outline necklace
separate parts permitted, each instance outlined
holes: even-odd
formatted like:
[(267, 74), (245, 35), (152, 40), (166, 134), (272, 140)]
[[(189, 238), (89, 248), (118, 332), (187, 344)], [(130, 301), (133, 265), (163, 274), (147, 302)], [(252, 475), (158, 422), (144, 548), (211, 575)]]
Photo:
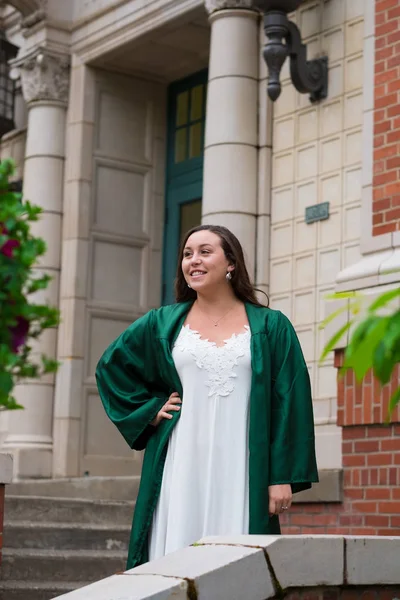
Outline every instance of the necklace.
[(234, 305), (221, 317), (219, 319), (215, 320), (208, 315), (199, 308), (200, 312), (210, 320), (214, 325), (216, 327), (218, 326), (220, 321), (228, 315), (233, 309), (235, 305)]

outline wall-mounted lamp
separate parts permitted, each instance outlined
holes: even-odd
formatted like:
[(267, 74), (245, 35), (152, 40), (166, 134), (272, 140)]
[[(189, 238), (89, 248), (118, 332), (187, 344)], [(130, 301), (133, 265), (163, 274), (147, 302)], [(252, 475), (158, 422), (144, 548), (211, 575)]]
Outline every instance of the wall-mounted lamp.
[(290, 71), (293, 84), (300, 93), (309, 93), (311, 102), (315, 102), (327, 97), (328, 87), (328, 57), (323, 57), (307, 61), (307, 49), (301, 40), (301, 34), (297, 25), (288, 19), (287, 14), (298, 8), (303, 0), (254, 0), (254, 4), (264, 13), (264, 29), (267, 41), (264, 47), (263, 55), (268, 68), (268, 95), (274, 102), (278, 98), (281, 92), (280, 73), (286, 58), (290, 56)]

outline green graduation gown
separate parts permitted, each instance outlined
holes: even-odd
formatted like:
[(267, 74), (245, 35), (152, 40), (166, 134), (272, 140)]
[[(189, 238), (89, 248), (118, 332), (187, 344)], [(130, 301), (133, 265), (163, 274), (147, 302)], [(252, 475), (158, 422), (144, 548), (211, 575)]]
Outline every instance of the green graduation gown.
[[(270, 515), (268, 511), (269, 501), (268, 486), (275, 484), (291, 484), (294, 493), (311, 487), (311, 483), (318, 481), (315, 451), (313, 412), (309, 376), (298, 339), (290, 321), (280, 312), (248, 303), (245, 305), (251, 332), (251, 359), (252, 373), (250, 403), (249, 446), (249, 534), (280, 534), (279, 517)], [(169, 437), (180, 416), (180, 412), (173, 412), (172, 420), (163, 420), (156, 428), (149, 425), (172, 392), (178, 392), (184, 402), (182, 386), (172, 358), (172, 348), (193, 302), (185, 302), (152, 310), (129, 326), (106, 350), (97, 365), (96, 376), (100, 396), (107, 414), (131, 447), (136, 450), (145, 449), (140, 486), (133, 519), (127, 569), (148, 561), (148, 541), (153, 515), (160, 491)]]

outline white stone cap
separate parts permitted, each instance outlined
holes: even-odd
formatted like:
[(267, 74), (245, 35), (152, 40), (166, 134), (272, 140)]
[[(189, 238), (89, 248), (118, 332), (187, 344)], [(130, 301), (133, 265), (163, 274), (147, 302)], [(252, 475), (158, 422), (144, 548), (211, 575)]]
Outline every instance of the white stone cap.
[(399, 558), (400, 554), (400, 537), (304, 535), (296, 536), (243, 536), (207, 537), (192, 546), (127, 571), (58, 597), (67, 600), (241, 600), (266, 600), (280, 595), (287, 588), (358, 585), (359, 586), (400, 584)]
[(12, 455), (0, 453), (0, 485), (9, 483), (12, 481), (13, 471), (13, 459)]

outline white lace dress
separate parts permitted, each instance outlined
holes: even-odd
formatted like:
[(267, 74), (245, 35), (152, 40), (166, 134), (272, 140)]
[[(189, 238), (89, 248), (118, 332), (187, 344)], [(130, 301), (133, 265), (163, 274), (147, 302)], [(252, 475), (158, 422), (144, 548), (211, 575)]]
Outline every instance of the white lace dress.
[(173, 356), (183, 389), (181, 416), (170, 437), (159, 500), (154, 514), (149, 544), (149, 558), (152, 560), (191, 544), (207, 535), (239, 534), (248, 533), (249, 520), (248, 449), (249, 404), (251, 377), (250, 331), (248, 327), (242, 334), (233, 335), (222, 347), (201, 338), (197, 332), (184, 325), (174, 345)]

